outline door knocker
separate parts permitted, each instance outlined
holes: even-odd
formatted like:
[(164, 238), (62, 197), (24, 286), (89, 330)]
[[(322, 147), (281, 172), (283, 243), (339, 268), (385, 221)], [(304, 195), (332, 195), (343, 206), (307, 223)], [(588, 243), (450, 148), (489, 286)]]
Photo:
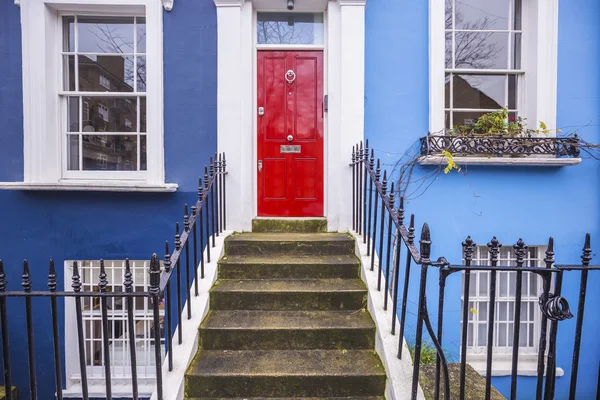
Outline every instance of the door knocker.
[(292, 70), (288, 70), (285, 76), (286, 81), (290, 84), (291, 84), (295, 81), (296, 77), (296, 75), (294, 71)]

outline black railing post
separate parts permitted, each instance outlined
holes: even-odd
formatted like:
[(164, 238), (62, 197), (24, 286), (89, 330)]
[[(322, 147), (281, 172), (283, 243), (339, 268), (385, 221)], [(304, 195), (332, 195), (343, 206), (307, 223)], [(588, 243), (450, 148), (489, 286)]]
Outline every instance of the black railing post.
[[(548, 348), (548, 353), (547, 357), (548, 359), (546, 367), (546, 377), (544, 399), (547, 400), (554, 400), (554, 395), (556, 372), (556, 343), (559, 318), (554, 318), (551, 323)], [(556, 273), (554, 298), (559, 299), (562, 289), (563, 271), (561, 269)]]
[[(189, 205), (185, 204), (184, 209), (184, 231), (187, 238), (184, 244), (185, 253), (186, 283), (187, 303), (186, 301), (187, 309), (187, 319), (190, 320), (191, 318), (191, 293), (190, 260), (189, 237), (190, 231), (190, 227), (188, 211), (188, 206)], [(179, 310), (180, 312), (183, 310)]]
[(215, 215), (214, 217), (216, 228), (215, 232), (216, 236), (219, 236), (220, 230), (220, 223), (219, 219), (220, 213), (219, 204), (220, 200), (219, 195), (219, 178), (220, 174), (219, 170), (218, 155), (219, 154), (215, 153), (213, 162), (214, 168), (213, 167), (214, 172), (213, 183), (213, 192), (216, 196), (215, 206)]
[[(545, 354), (547, 342), (547, 325), (548, 319), (545, 313), (542, 312), (541, 319), (541, 325), (538, 350), (537, 380), (536, 383), (536, 399), (541, 400), (543, 393), (543, 385), (545, 361)], [(554, 240), (551, 236), (549, 239), (544, 261), (546, 265), (546, 270), (550, 271), (554, 263)], [(546, 273), (543, 277), (543, 292), (540, 301), (540, 305), (548, 299), (551, 282), (551, 275)]]
[[(0, 318), (2, 337), (2, 346), (4, 370), (4, 379), (5, 395), (7, 400), (12, 400), (12, 385), (10, 369), (10, 355), (8, 331), (8, 323), (6, 301), (6, 297), (2, 296), (0, 299)], [(7, 283), (2, 260), (0, 260), (0, 293), (4, 293), (6, 289)]]
[[(443, 328), (443, 316), (444, 304), (445, 288), (447, 273), (445, 269), (441, 267), (439, 271), (439, 283), (438, 306), (437, 334), (437, 339), (440, 346), (442, 346)], [(439, 400), (440, 396), (440, 371), (442, 360), (442, 354), (438, 353), (436, 357), (435, 374), (435, 382), (434, 399)], [(447, 377), (445, 375), (445, 380)]]
[(400, 228), (403, 224), (404, 220), (404, 198), (400, 196), (400, 201), (397, 216), (396, 243), (396, 248), (394, 270), (393, 304), (392, 321), (392, 325), (391, 334), (395, 336), (395, 326), (397, 317), (397, 313), (399, 285), (400, 264), (401, 252), (402, 245), (403, 245)]
[(381, 224), (380, 231), (380, 243), (379, 252), (378, 275), (378, 279), (377, 290), (380, 291), (381, 289), (381, 281), (383, 270), (383, 255), (384, 233), (384, 215), (388, 201), (387, 196), (387, 172), (385, 169), (384, 172), (381, 190), (382, 206), (380, 216), (381, 214), (380, 220)]
[(223, 214), (223, 229), (226, 230), (226, 209), (227, 205), (226, 196), (226, 177), (227, 173), (226, 168), (226, 161), (225, 154), (223, 151), (222, 165), (223, 183), (222, 181), (223, 195), (223, 199), (224, 207), (222, 208)]
[(417, 319), (413, 365), (413, 372), (411, 394), (411, 399), (416, 400), (418, 391), (421, 353), (422, 343), (423, 323), (425, 315), (426, 299), (426, 286), (428, 267), (430, 263), (431, 237), (429, 227), (427, 223), (424, 223), (421, 234), (420, 245), (420, 251), (421, 257), (419, 261), (421, 268), (420, 287), (419, 291)]
[[(83, 322), (81, 301), (81, 297), (77, 296), (75, 298), (77, 329), (79, 352), (79, 359), (81, 379), (83, 400), (89, 400), (87, 376), (86, 361), (84, 336), (83, 327)], [(75, 260), (73, 263), (72, 288), (75, 293), (80, 293), (82, 286), (78, 269), (78, 265)]]
[(221, 232), (223, 232), (224, 228), (223, 211), (224, 204), (223, 203), (223, 177), (224, 179), (223, 172), (223, 166), (222, 155), (223, 154), (219, 153), (218, 158), (218, 176), (219, 184), (218, 186), (219, 190), (218, 194), (219, 202), (219, 208), (220, 212), (219, 216)]
[[(112, 399), (112, 386), (110, 362), (109, 336), (107, 297), (100, 297), (101, 309), (103, 355), (105, 378), (105, 383), (106, 397), (108, 400)], [(104, 260), (100, 260), (100, 270), (98, 286), (100, 293), (105, 294), (108, 283), (105, 269)]]
[(493, 358), (494, 336), (495, 313), (496, 291), (496, 280), (497, 274), (495, 269), (497, 266), (499, 253), (501, 245), (495, 236), (494, 236), (488, 244), (488, 252), (489, 250), (491, 264), (490, 279), (489, 306), (488, 311), (488, 324), (486, 354), (486, 379), (485, 396), (486, 400), (491, 399), (491, 390), (492, 368)]
[[(405, 328), (405, 324), (407, 308), (407, 301), (412, 257), (409, 249), (407, 249), (407, 257), (406, 262), (404, 283), (403, 287), (402, 304), (400, 319), (399, 345), (398, 354), (398, 358), (401, 359), (402, 357), (403, 345)], [(410, 223), (408, 231), (408, 240), (406, 244), (408, 246), (413, 245), (415, 236), (414, 219), (414, 214), (411, 214)]]
[(368, 168), (369, 162), (369, 147), (368, 140), (367, 138), (363, 156), (361, 160), (362, 167), (361, 170), (364, 174), (363, 195), (362, 193), (363, 200), (362, 209), (363, 223), (362, 221), (363, 235), (363, 243), (366, 244), (367, 230), (367, 181), (369, 178)]
[[(160, 265), (157, 254), (153, 254), (150, 265), (150, 281), (149, 292), (152, 303), (153, 311), (153, 325), (155, 360), (156, 374), (157, 400), (163, 400), (162, 372), (162, 368), (160, 336), (160, 311), (159, 307), (160, 299)], [(178, 330), (181, 332), (181, 322)]]
[(193, 245), (193, 263), (194, 279), (194, 283), (195, 297), (199, 297), (198, 276), (198, 252), (197, 231), (198, 223), (197, 210), (197, 206), (192, 206), (191, 210), (192, 212), (192, 217), (194, 221), (193, 224), (193, 239), (192, 237)]
[(374, 269), (374, 262), (376, 254), (375, 250), (376, 246), (377, 222), (378, 218), (377, 217), (377, 212), (379, 195), (379, 191), (378, 187), (381, 174), (380, 165), (380, 161), (378, 158), (377, 162), (377, 166), (375, 174), (375, 198), (374, 213), (373, 224), (372, 237), (371, 260), (371, 271), (375, 270)]
[(356, 215), (356, 167), (355, 163), (356, 159), (355, 150), (355, 146), (353, 146), (352, 149), (351, 163), (352, 169), (352, 203), (353, 217), (352, 221), (353, 223), (352, 227), (353, 231), (357, 232)]
[[(367, 229), (371, 229), (372, 204), (373, 190), (373, 178), (372, 174), (374, 169), (374, 153), (372, 148), (371, 150), (371, 154), (368, 166), (369, 170), (368, 174), (369, 178), (369, 185), (368, 216), (368, 222), (365, 226), (365, 232)], [(371, 252), (370, 249), (370, 242), (372, 239), (373, 231), (366, 232), (367, 238), (366, 246), (367, 248), (367, 256), (369, 256)]]
[[(30, 399), (37, 399), (37, 384), (35, 362), (34, 335), (33, 328), (32, 299), (29, 295), (25, 297), (26, 319), (27, 333), (28, 355), (30, 390)], [(28, 261), (24, 260), (23, 266), (22, 285), (25, 293), (31, 292), (32, 283), (31, 281)]]
[(581, 271), (580, 290), (578, 303), (578, 307), (573, 354), (570, 385), (569, 400), (574, 400), (576, 397), (576, 389), (578, 373), (579, 359), (582, 328), (585, 306), (586, 292), (587, 290), (588, 268), (592, 259), (592, 251), (590, 234), (588, 233), (585, 238), (582, 257), (581, 255), (583, 269)]
[[(459, 393), (460, 399), (464, 399), (465, 393), (465, 384), (467, 345), (468, 334), (469, 314), (470, 276), (470, 270), (466, 268), (464, 276), (463, 306), (462, 313), (461, 349), (460, 360), (460, 376)], [(476, 244), (469, 235), (462, 244), (465, 264), (469, 268), (471, 265), (474, 251), (476, 247)]]
[[(518, 270), (516, 273), (516, 293), (514, 317), (513, 330), (512, 368), (511, 369), (511, 400), (516, 400), (517, 398), (518, 357), (520, 342), (520, 328), (521, 314), (522, 292), (522, 271)], [(526, 253), (527, 247), (521, 238), (513, 247), (515, 251), (515, 256), (517, 268), (522, 268), (524, 264), (524, 260)], [(530, 280), (534, 277), (530, 276)]]
[(392, 233), (392, 229), (394, 213), (395, 197), (394, 182), (392, 182), (390, 192), (389, 198), (388, 199), (390, 208), (389, 213), (388, 225), (387, 238), (388, 236), (387, 245), (387, 251), (385, 279), (384, 310), (387, 310), (390, 282), (390, 254), (392, 245), (391, 241)]
[[(134, 298), (130, 296), (126, 298), (127, 310), (127, 330), (128, 334), (131, 368), (132, 392), (133, 400), (138, 400), (139, 396), (137, 377), (137, 364), (136, 345), (135, 340), (136, 340), (134, 320)], [(131, 271), (129, 259), (125, 259), (125, 271), (123, 284), (126, 293), (133, 293), (133, 279)]]
[(358, 194), (357, 192), (358, 197), (357, 202), (357, 218), (358, 234), (361, 235), (362, 231), (362, 201), (363, 193), (362, 189), (363, 177), (363, 162), (364, 156), (363, 143), (364, 142), (360, 141), (359, 151), (357, 161), (358, 174), (357, 179), (357, 188)]
[[(167, 324), (166, 328), (165, 339), (165, 350), (168, 356), (168, 363), (169, 371), (173, 371), (173, 348), (172, 343), (173, 339), (172, 334), (172, 317), (171, 288), (171, 283), (169, 278), (166, 285), (166, 301), (165, 308)], [(167, 240), (165, 244), (164, 269), (167, 273), (171, 271), (171, 259), (168, 242)]]
[(203, 202), (203, 187), (202, 178), (199, 178), (198, 193), (198, 200), (200, 207), (198, 210), (198, 224), (200, 235), (200, 275), (201, 279), (204, 279), (205, 264), (204, 259), (204, 239), (203, 220), (202, 207), (206, 208)]
[(208, 193), (209, 187), (209, 182), (208, 171), (207, 166), (205, 166), (204, 173), (204, 180), (203, 199), (205, 199), (204, 205), (205, 211), (206, 238), (207, 263), (211, 263), (210, 252), (210, 226), (208, 201), (209, 199)]
[[(60, 344), (59, 331), (58, 314), (57, 299), (54, 295), (50, 297), (51, 309), (51, 314), (53, 337), (54, 363), (55, 369), (56, 395), (57, 400), (62, 400), (63, 396), (62, 389), (62, 373), (60, 357)], [(48, 277), (48, 287), (51, 293), (55, 293), (58, 285), (54, 262), (51, 258), (50, 263)]]
[(209, 169), (210, 173), (210, 184), (209, 188), (210, 196), (210, 209), (211, 213), (210, 214), (211, 230), (213, 242), (213, 247), (217, 246), (215, 242), (215, 237), (218, 236), (215, 231), (215, 193), (213, 185), (214, 183), (213, 181), (215, 177), (215, 166), (213, 162), (212, 155), (210, 158), (210, 165)]
[[(176, 271), (176, 275), (177, 283), (176, 281), (177, 299), (177, 305), (178, 335), (178, 344), (181, 345), (183, 340), (182, 335), (182, 320), (181, 315), (182, 311), (181, 284), (181, 257), (179, 256), (175, 265)], [(181, 251), (181, 242), (179, 228), (179, 223), (176, 221), (175, 246), (176, 251)]]

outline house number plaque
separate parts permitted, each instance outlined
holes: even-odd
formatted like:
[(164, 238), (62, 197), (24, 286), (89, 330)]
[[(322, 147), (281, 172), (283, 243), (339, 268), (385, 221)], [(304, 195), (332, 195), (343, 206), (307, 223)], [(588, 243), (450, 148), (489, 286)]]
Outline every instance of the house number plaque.
[(285, 153), (294, 153), (299, 154), (301, 151), (301, 146), (299, 145), (281, 145), (280, 148), (280, 153), (284, 154)]

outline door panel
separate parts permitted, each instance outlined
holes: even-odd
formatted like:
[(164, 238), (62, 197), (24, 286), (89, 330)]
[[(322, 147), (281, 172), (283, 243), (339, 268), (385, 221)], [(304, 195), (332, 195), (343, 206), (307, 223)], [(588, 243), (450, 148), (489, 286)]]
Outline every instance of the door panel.
[(323, 159), (324, 155), (323, 140), (323, 51), (259, 51), (257, 64), (258, 74), (258, 108), (263, 107), (264, 112), (258, 116), (258, 130), (257, 145), (259, 165), (258, 172), (258, 216), (324, 216)]

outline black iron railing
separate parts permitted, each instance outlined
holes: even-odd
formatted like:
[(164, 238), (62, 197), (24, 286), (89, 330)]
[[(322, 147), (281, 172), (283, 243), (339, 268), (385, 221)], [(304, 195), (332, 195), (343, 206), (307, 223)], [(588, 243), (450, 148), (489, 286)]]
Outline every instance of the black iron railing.
[[(459, 398), (465, 399), (465, 379), (467, 359), (467, 326), (469, 315), (470, 277), (472, 272), (485, 271), (490, 272), (490, 293), (486, 350), (485, 399), (490, 399), (492, 374), (496, 291), (496, 274), (503, 271), (516, 272), (516, 300), (514, 318), (511, 375), (511, 400), (517, 399), (517, 379), (519, 351), (521, 290), (523, 286), (523, 272), (539, 275), (543, 281), (543, 290), (538, 300), (542, 316), (540, 337), (539, 335), (536, 399), (550, 400), (554, 398), (556, 374), (556, 348), (558, 329), (558, 322), (572, 317), (567, 300), (561, 296), (563, 276), (568, 271), (581, 271), (576, 329), (573, 339), (573, 356), (569, 400), (575, 399), (586, 293), (588, 273), (600, 270), (600, 266), (590, 266), (591, 259), (590, 235), (586, 235), (581, 265), (554, 265), (554, 240), (549, 239), (544, 268), (523, 266), (527, 247), (521, 239), (513, 246), (516, 258), (515, 266), (498, 266), (498, 254), (502, 245), (495, 237), (487, 244), (491, 266), (472, 265), (475, 244), (469, 236), (463, 243), (464, 265), (452, 265), (443, 257), (431, 261), (431, 236), (428, 224), (423, 223), (418, 248), (415, 243), (415, 225), (414, 214), (410, 216), (409, 227), (405, 225), (404, 198), (397, 199), (393, 180), (388, 192), (388, 171), (382, 171), (380, 160), (375, 161), (374, 152), (369, 150), (368, 141), (364, 147), (362, 142), (353, 147), (351, 162), (353, 173), (352, 193), (353, 203), (353, 228), (362, 239), (371, 258), (370, 271), (377, 269), (378, 277), (377, 290), (381, 290), (381, 281), (385, 280), (384, 309), (388, 307), (388, 296), (392, 297), (393, 305), (391, 334), (396, 335), (396, 319), (400, 317), (398, 337), (398, 359), (403, 357), (402, 351), (406, 327), (407, 301), (409, 297), (409, 285), (411, 270), (414, 264), (420, 267), (418, 302), (414, 349), (411, 399), (417, 399), (424, 326), (437, 353), (435, 372), (435, 400), (439, 400), (441, 390), (445, 399), (450, 399), (450, 382), (446, 357), (442, 349), (443, 337), (445, 287), (447, 279), (457, 271), (464, 275), (464, 297), (462, 315)], [(427, 306), (426, 286), (428, 274), (431, 268), (437, 270), (439, 282), (437, 332), (430, 322)], [(399, 286), (400, 274), (404, 275), (402, 291)], [(401, 253), (404, 248), (407, 252), (402, 265)], [(600, 368), (599, 364), (598, 395), (600, 399)], [(379, 263), (375, 265), (377, 243), (378, 247)], [(443, 388), (439, 387), (443, 376)]]
[[(108, 300), (117, 298), (126, 304), (128, 353), (131, 370), (131, 394), (133, 399), (139, 399), (137, 368), (137, 361), (134, 332), (134, 299), (149, 299), (152, 309), (153, 348), (156, 377), (156, 393), (159, 400), (163, 400), (163, 389), (160, 310), (159, 305), (161, 301), (166, 300), (165, 312), (167, 322), (164, 326), (165, 347), (169, 372), (173, 369), (172, 351), (173, 347), (172, 333), (174, 323), (178, 329), (178, 344), (182, 343), (183, 292), (187, 292), (187, 319), (191, 319), (192, 291), (190, 263), (193, 263), (194, 283), (194, 296), (198, 296), (198, 279), (204, 279), (204, 248), (206, 248), (206, 262), (210, 262), (210, 248), (215, 246), (215, 238), (226, 229), (226, 166), (225, 153), (211, 157), (209, 166), (205, 166), (204, 177), (199, 179), (198, 198), (189, 215), (185, 204), (183, 223), (183, 233), (179, 232), (179, 223), (176, 224), (175, 249), (171, 254), (167, 243), (162, 271), (158, 255), (152, 255), (149, 267), (149, 285), (146, 291), (134, 291), (134, 282), (129, 260), (126, 259), (123, 280), (123, 292), (107, 292), (109, 284), (103, 260), (100, 264), (100, 271), (97, 284), (90, 291), (83, 291), (78, 262), (73, 262), (72, 291), (57, 291), (58, 283), (56, 277), (54, 262), (50, 261), (48, 280), (48, 291), (32, 291), (32, 283), (28, 260), (24, 261), (22, 280), (23, 291), (6, 291), (7, 281), (2, 261), (0, 259), (0, 316), (5, 395), (7, 400), (13, 400), (11, 374), (12, 374), (9, 347), (9, 321), (7, 315), (7, 297), (24, 298), (26, 317), (30, 399), (37, 399), (38, 385), (36, 374), (32, 299), (38, 297), (48, 298), (50, 303), (50, 316), (52, 327), (56, 399), (63, 399), (61, 354), (57, 302), (58, 298), (73, 299), (75, 305), (79, 362), (81, 378), (82, 399), (89, 400), (89, 391), (83, 321), (82, 299), (91, 298), (100, 299), (101, 319), (106, 399), (112, 399), (112, 383), (109, 340)], [(172, 306), (172, 280), (176, 284), (177, 312)], [(184, 263), (185, 286), (182, 286), (182, 263)], [(25, 375), (26, 371), (15, 371)], [(193, 252), (190, 257), (190, 246)]]
[(455, 156), (478, 156), (511, 157), (538, 155), (544, 155), (556, 157), (578, 157), (580, 153), (579, 144), (579, 138), (575, 135), (567, 137), (522, 137), (500, 136), (469, 136), (435, 135), (430, 135), (420, 138), (420, 152), (422, 156), (439, 155), (446, 151)]

